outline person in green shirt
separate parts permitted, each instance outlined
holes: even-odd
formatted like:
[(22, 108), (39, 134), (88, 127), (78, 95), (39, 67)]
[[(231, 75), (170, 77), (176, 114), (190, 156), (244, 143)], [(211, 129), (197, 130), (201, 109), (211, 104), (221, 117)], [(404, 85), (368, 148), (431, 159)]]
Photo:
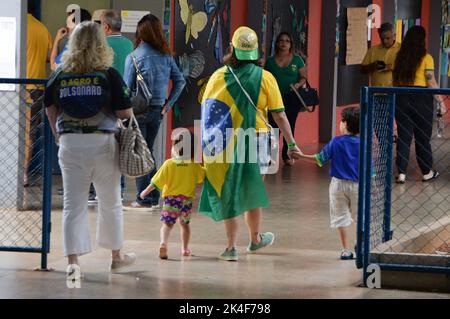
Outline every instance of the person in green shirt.
[(122, 21), (120, 13), (116, 11), (112, 10), (106, 10), (101, 17), (101, 24), (107, 39), (109, 46), (113, 49), (114, 53), (114, 57), (113, 66), (123, 77), (124, 73), (125, 63), (126, 57), (134, 50), (132, 41), (127, 38), (121, 34)]
[[(290, 98), (291, 89), (291, 85), (298, 89), (305, 85), (307, 80), (305, 63), (301, 57), (294, 53), (294, 41), (292, 35), (287, 32), (281, 32), (278, 36), (276, 40), (275, 55), (267, 59), (265, 65), (265, 69), (271, 73), (272, 73), (276, 80), (282, 94), (286, 114), (291, 127), (293, 136), (295, 131), (295, 126), (300, 108), (300, 106), (295, 99)], [(288, 155), (288, 145), (284, 139), (282, 154), (282, 158), (285, 164), (285, 165), (292, 166), (293, 162)], [(274, 127), (278, 127), (270, 115), (270, 124)]]

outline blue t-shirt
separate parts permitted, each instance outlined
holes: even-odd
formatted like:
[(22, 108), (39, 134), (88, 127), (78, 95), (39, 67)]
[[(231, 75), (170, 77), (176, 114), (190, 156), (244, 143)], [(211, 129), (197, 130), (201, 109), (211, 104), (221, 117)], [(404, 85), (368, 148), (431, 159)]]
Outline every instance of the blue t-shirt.
[(59, 66), (60, 65), (62, 61), (62, 57), (63, 55), (67, 50), (67, 43), (63, 48), (61, 52), (59, 53), (55, 59), (55, 64)]
[(327, 161), (331, 160), (330, 176), (343, 180), (358, 182), (359, 178), (359, 164), (360, 142), (359, 136), (343, 135), (334, 138), (331, 142), (324, 147), (320, 153), (316, 154), (316, 159), (317, 163), (321, 168)]

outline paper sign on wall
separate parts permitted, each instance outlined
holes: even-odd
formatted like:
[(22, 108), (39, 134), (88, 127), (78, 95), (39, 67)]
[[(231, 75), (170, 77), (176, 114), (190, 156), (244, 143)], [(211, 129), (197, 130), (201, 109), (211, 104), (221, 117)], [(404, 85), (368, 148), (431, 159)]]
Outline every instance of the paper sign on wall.
[(124, 33), (135, 33), (136, 31), (138, 22), (142, 19), (145, 15), (150, 14), (150, 11), (133, 11), (123, 10), (121, 11), (122, 23), (122, 27), (121, 32)]
[[(2, 49), (0, 51), (0, 78), (16, 78), (16, 17), (0, 17), (0, 37), (2, 45)], [(0, 91), (15, 91), (15, 85), (4, 84), (0, 84)]]
[(368, 47), (368, 31), (367, 33), (368, 25), (368, 15), (366, 6), (359, 8), (348, 8), (347, 11), (348, 22), (347, 37), (347, 47), (346, 64), (348, 65), (361, 64), (367, 51)]

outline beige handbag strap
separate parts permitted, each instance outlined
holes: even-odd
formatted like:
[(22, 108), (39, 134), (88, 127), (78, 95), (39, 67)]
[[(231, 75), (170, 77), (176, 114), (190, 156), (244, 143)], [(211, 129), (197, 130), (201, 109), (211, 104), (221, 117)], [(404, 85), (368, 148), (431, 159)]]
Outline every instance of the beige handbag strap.
[(304, 101), (300, 94), (293, 84), (290, 85), (290, 86), (292, 90), (296, 95), (305, 109), (308, 109), (308, 107)]
[(119, 128), (123, 129), (128, 128), (132, 128), (132, 126), (134, 123), (139, 130), (139, 125), (136, 118), (134, 114), (133, 113), (128, 122), (128, 127), (125, 127), (125, 126), (122, 120), (120, 119), (117, 120), (118, 126)]

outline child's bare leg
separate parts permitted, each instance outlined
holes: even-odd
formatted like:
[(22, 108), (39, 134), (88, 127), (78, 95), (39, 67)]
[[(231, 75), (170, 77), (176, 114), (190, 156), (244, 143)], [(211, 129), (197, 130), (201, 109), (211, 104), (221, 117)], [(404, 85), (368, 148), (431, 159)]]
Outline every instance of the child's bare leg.
[(339, 230), (338, 231), (343, 249), (349, 250), (351, 249), (349, 243), (349, 232), (350, 227), (341, 227), (337, 229)]
[(189, 250), (190, 230), (190, 224), (180, 223), (180, 230), (181, 236), (183, 253), (184, 252)]
[(163, 221), (162, 226), (160, 231), (161, 245), (167, 246), (170, 233), (174, 225), (172, 223), (164, 222)]
[(170, 233), (174, 225), (172, 223), (164, 222), (163, 221), (162, 226), (160, 232), (161, 241), (159, 251), (159, 258), (162, 259), (167, 259), (168, 257), (167, 250), (168, 252), (167, 246)]

